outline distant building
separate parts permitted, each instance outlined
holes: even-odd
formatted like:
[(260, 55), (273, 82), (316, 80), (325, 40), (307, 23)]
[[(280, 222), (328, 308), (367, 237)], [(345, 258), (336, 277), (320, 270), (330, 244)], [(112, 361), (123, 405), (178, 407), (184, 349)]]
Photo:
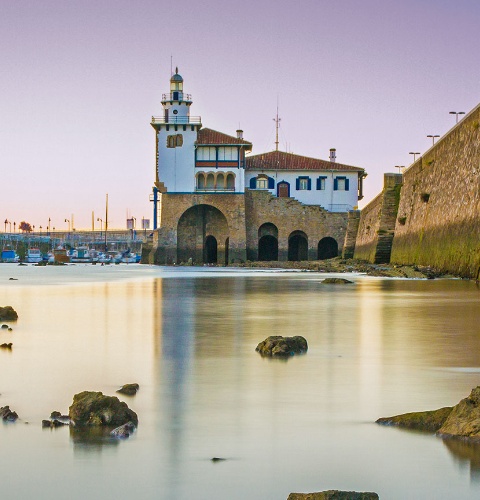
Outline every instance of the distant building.
[(335, 150), (331, 148), (329, 161), (305, 157), (276, 150), (268, 153), (246, 156), (252, 149), (252, 144), (243, 138), (243, 130), (238, 130), (234, 136), (203, 127), (200, 116), (190, 116), (191, 96), (183, 92), (183, 80), (177, 69), (170, 81), (170, 92), (162, 96), (163, 115), (152, 117), (151, 124), (156, 133), (156, 177), (152, 199), (154, 203), (154, 250), (150, 260), (160, 264), (187, 262), (224, 264), (248, 260), (310, 260), (337, 256), (343, 247), (349, 211), (356, 210), (358, 201), (362, 196), (362, 182), (366, 175), (364, 169), (336, 163)]

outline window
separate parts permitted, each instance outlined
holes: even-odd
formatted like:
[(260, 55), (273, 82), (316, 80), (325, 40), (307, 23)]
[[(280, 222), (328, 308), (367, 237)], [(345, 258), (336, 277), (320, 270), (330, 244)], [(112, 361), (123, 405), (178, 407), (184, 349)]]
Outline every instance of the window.
[(326, 188), (326, 177), (322, 176), (317, 178), (317, 190), (325, 190)]
[(177, 134), (175, 135), (168, 135), (167, 138), (167, 148), (171, 148), (180, 147), (183, 145), (183, 135), (181, 134)]
[(345, 177), (336, 177), (334, 180), (334, 190), (343, 191), (349, 191), (349, 181), (350, 180)]
[(200, 161), (216, 161), (216, 149), (213, 147), (198, 147), (197, 152), (197, 160)]
[(267, 189), (268, 185), (268, 179), (264, 177), (258, 177), (257, 180), (256, 185), (257, 189)]
[(297, 191), (300, 190), (311, 190), (311, 180), (309, 177), (305, 176), (301, 176), (296, 179), (296, 187)]
[(218, 160), (221, 161), (237, 161), (238, 159), (238, 149), (235, 147), (219, 147), (218, 150)]

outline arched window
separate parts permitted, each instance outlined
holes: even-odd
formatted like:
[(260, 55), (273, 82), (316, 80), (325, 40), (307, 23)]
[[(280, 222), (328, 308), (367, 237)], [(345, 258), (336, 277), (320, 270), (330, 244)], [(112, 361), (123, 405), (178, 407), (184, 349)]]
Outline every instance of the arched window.
[(214, 189), (214, 177), (213, 173), (209, 173), (207, 176), (206, 183), (206, 188), (209, 189)]
[(205, 177), (203, 173), (199, 173), (197, 176), (197, 188), (200, 189), (204, 189), (205, 187)]
[(216, 181), (216, 189), (219, 190), (224, 190), (225, 188), (225, 179), (223, 173), (219, 173), (217, 176)]
[(234, 174), (229, 173), (227, 176), (227, 189), (230, 190), (235, 190), (235, 178)]

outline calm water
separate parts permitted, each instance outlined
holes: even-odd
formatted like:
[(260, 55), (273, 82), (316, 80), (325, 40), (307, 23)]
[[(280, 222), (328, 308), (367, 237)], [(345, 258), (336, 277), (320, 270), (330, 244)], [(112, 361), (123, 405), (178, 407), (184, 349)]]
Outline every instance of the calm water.
[[(13, 342), (13, 352), (0, 351), (0, 406), (9, 405), (22, 417), (16, 424), (0, 424), (0, 480), (2, 498), (29, 499), (286, 499), (289, 492), (340, 489), (378, 492), (381, 499), (480, 499), (480, 449), (426, 435), (375, 425), (377, 417), (456, 404), (480, 383), (480, 290), (474, 283), (460, 280), (410, 281), (352, 276), (355, 286), (320, 285), (325, 274), (115, 266), (22, 267), (0, 264), (0, 305), (13, 305), (21, 317), (11, 333), (0, 329), (0, 342)], [(139, 415), (139, 430), (128, 440), (117, 443), (71, 436), (69, 428), (42, 431), (41, 422), (55, 409), (66, 413), (75, 393), (93, 389), (112, 395), (119, 386), (136, 381), (142, 386), (137, 396), (124, 399)], [(309, 343), (309, 354), (284, 361), (262, 359), (254, 350), (257, 343), (272, 334), (305, 336)], [(229, 460), (212, 464), (211, 457), (223, 457)]]

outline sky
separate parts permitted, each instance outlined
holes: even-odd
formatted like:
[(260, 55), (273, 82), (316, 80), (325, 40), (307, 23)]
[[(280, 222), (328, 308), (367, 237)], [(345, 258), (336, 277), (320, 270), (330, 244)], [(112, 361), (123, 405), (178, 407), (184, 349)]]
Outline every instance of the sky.
[(394, 166), (408, 166), (413, 159), (409, 152), (424, 152), (433, 144), (427, 135), (444, 135), (456, 122), (450, 111), (469, 111), (480, 102), (479, 26), (480, 4), (479, 0), (257, 0), (229, 1), (211, 0), (174, 2), (159, 0), (0, 0), (0, 232), (5, 219), (40, 226), (67, 229), (72, 217), (76, 228), (92, 228), (92, 211), (96, 230), (105, 218), (105, 197), (109, 197), (109, 227), (126, 228), (126, 217), (153, 219), (150, 198), (155, 173), (155, 138), (150, 116), (161, 114), (161, 93), (168, 92), (172, 61), (184, 79), (184, 90), (194, 97), (190, 115), (202, 117), (203, 126), (233, 135), (239, 126), (253, 146), (253, 155), (274, 149), (277, 101), (280, 119), (280, 150), (328, 160), (329, 148), (337, 148), (337, 161), (367, 169), (362, 207), (381, 191), (385, 172), (399, 172)]

